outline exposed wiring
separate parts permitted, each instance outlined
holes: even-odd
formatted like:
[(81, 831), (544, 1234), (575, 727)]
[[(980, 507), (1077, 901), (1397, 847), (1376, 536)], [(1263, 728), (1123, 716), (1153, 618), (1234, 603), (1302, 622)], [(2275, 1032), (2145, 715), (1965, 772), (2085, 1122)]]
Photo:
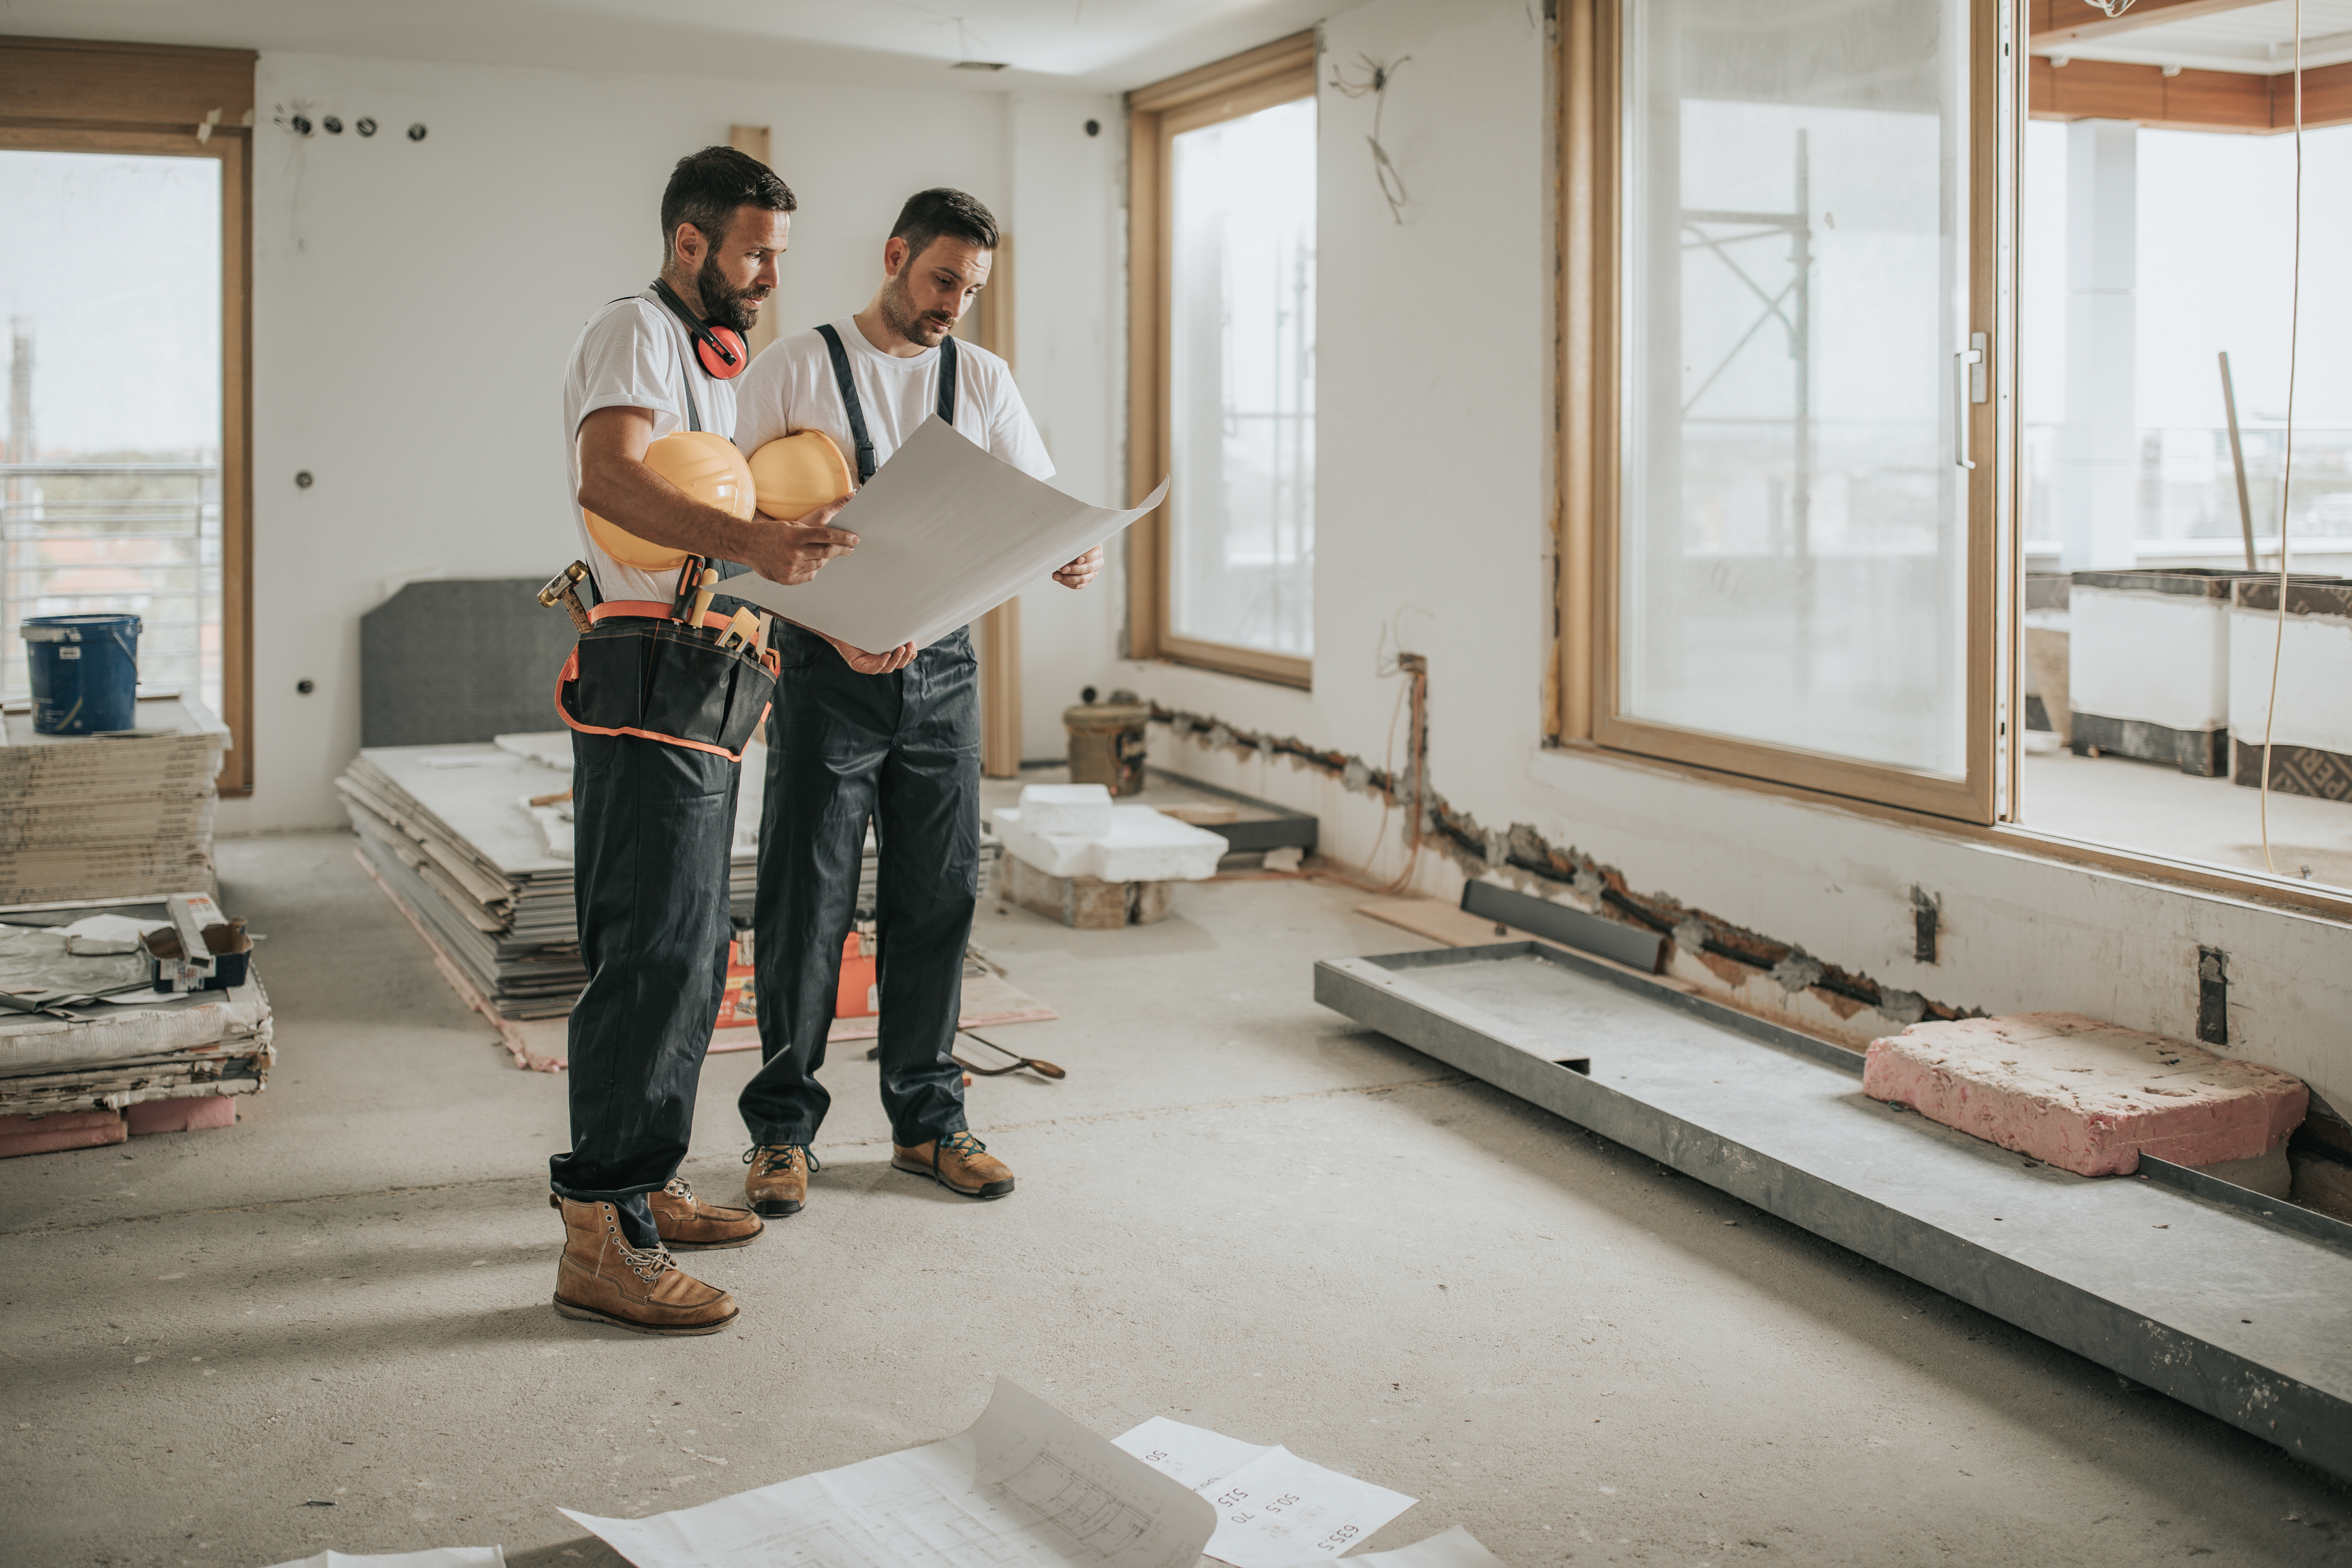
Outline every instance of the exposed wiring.
[(2290, 346), (2284, 444), (2281, 480), (2278, 579), (2273, 660), (2266, 707), (2259, 795), (2261, 837), (2266, 869), (2276, 876), (2268, 828), (2267, 805), (2270, 797), (2273, 743), (2289, 580), (2288, 511), (2291, 491), (2299, 331), (2300, 269), (2303, 207), (2303, 47), (2302, 0), (2294, 0), (2294, 219), (2290, 303)]
[(1367, 139), (1372, 155), (1377, 183), (1397, 225), (1402, 226), (1403, 209), (1409, 199), (1403, 182), (1381, 141), (1381, 130), (1386, 90), (1396, 71), (1412, 57), (1402, 57), (1391, 63), (1373, 61), (1370, 57), (1360, 55), (1359, 59), (1366, 74), (1362, 80), (1349, 81), (1339, 66), (1333, 67), (1329, 86), (1350, 100), (1370, 96), (1374, 102), (1373, 128)]
[(2117, 18), (2129, 9), (2135, 0), (2086, 0), (2086, 2), (2100, 10), (2104, 16), (2110, 19)]
[(1407, 674), (1411, 712), (1408, 743), (1412, 763), (1412, 829), (1410, 855), (1396, 880), (1381, 890), (1391, 895), (1408, 887), (1417, 868), (1428, 817), (1425, 792), (1427, 744), (1427, 664), (1423, 656), (1399, 653), (1399, 667)]

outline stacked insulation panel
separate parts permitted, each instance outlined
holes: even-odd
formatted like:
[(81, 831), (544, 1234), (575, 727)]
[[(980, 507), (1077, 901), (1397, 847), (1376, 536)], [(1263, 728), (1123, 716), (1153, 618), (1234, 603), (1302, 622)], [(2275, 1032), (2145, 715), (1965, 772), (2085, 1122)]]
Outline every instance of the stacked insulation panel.
[[(530, 1018), (562, 1015), (584, 985), (573, 907), (574, 872), (567, 845), (551, 844), (527, 801), (567, 790), (571, 774), (533, 755), (492, 744), (368, 748), (337, 781), (367, 863), (391, 895), (502, 1017)], [(730, 891), (748, 907), (751, 866), (739, 858)]]
[[(0, 1143), (25, 1128), (14, 1117), (47, 1118), (63, 1112), (119, 1111), (160, 1101), (198, 1100), (260, 1092), (275, 1056), (270, 1003), (257, 974), (236, 987), (173, 996), (131, 994), (68, 1010), (32, 1014), (0, 1014)], [(79, 1142), (119, 1142), (120, 1130), (108, 1136), (81, 1138)]]
[(35, 733), (28, 704), (12, 704), (0, 716), (0, 909), (153, 900), (178, 892), (216, 892), (213, 849), (217, 776), (229, 739), (227, 729), (193, 697), (166, 694), (139, 700), (136, 731), (121, 736), (52, 736)]
[[(337, 781), (369, 868), (420, 929), (501, 1016), (520, 1020), (566, 1014), (587, 981), (578, 950), (569, 800), (557, 801), (572, 785), (568, 731), (499, 736), (490, 743), (366, 749)], [(755, 743), (743, 763), (729, 880), (730, 910), (740, 925), (751, 921), (766, 752)], [(861, 868), (856, 916), (870, 921), (876, 907), (877, 850), (869, 829)], [(983, 833), (980, 848), (983, 887), (1002, 846)]]

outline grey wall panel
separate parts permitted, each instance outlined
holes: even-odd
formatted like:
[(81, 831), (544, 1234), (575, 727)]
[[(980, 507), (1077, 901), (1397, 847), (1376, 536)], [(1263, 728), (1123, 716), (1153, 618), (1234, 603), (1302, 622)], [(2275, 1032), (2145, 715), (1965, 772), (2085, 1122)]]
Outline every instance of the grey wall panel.
[(558, 673), (577, 638), (568, 616), (536, 603), (537, 579), (415, 581), (361, 618), (362, 746), (370, 747), (485, 742), (500, 733), (560, 729), (551, 700)]

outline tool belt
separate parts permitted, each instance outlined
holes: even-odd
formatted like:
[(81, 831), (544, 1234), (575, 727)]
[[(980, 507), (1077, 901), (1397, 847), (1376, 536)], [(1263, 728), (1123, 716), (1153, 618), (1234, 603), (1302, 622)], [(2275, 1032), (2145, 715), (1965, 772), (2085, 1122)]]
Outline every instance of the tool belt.
[(632, 736), (721, 755), (737, 762), (770, 711), (781, 662), (775, 651), (721, 647), (713, 634), (724, 634), (730, 619), (707, 612), (697, 627), (673, 616), (673, 605), (656, 601), (621, 601), (598, 605), (587, 613), (591, 623), (561, 671), (554, 703), (565, 725), (583, 733)]

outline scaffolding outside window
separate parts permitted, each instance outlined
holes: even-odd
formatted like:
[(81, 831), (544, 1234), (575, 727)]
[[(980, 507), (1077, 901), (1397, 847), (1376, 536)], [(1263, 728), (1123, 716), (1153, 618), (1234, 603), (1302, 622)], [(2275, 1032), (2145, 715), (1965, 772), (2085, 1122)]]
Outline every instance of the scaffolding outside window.
[(1844, 9), (1818, 31), (1802, 5), (1751, 0), (1661, 0), (1628, 9), (1623, 90), (1622, 361), (1615, 711), (1648, 724), (1959, 781), (1968, 770), (1966, 628), (1970, 469), (1961, 447), (1970, 252), (1966, 205), (1967, 7), (1960, 0), (1916, 0)]

